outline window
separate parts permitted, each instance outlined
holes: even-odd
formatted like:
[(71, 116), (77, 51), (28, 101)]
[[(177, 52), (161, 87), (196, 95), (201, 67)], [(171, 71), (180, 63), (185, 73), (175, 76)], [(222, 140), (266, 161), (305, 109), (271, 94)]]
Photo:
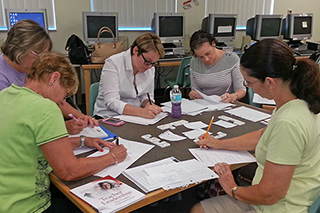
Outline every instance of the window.
[(119, 30), (151, 30), (151, 21), (153, 17), (153, 12), (177, 12), (177, 0), (91, 0), (91, 12), (118, 12), (119, 20)]
[(208, 16), (209, 13), (224, 14), (238, 14), (237, 21), (237, 29), (245, 29), (247, 20), (248, 19), (255, 16), (257, 14), (273, 14), (274, 2), (274, 0), (213, 0), (206, 0), (205, 12), (205, 16)]
[(15, 9), (46, 9), (47, 11), (47, 15), (49, 30), (56, 30), (56, 22), (55, 15), (54, 0), (0, 0), (0, 12), (1, 10), (0, 17), (0, 30), (7, 30), (7, 27), (5, 11), (6, 8)]

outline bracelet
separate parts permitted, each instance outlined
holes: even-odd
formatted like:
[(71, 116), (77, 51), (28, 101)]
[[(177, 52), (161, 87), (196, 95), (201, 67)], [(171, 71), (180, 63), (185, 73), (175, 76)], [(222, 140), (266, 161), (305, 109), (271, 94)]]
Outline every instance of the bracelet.
[(232, 189), (232, 197), (236, 200), (237, 200), (235, 196), (235, 195), (236, 190), (237, 192), (238, 186), (234, 187)]
[(118, 163), (115, 156), (111, 151), (110, 153), (113, 157), (115, 161), (115, 165), (116, 164)]
[(80, 146), (81, 148), (85, 147), (85, 136), (81, 135), (80, 138)]

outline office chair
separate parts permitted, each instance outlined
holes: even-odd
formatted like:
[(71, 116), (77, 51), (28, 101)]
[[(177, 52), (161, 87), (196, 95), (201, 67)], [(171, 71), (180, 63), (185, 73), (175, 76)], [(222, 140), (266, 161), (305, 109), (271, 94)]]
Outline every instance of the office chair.
[(93, 116), (94, 107), (98, 93), (99, 87), (99, 82), (98, 82), (91, 84), (90, 89), (90, 93), (89, 98), (90, 96), (89, 103), (89, 115), (92, 116)]
[(190, 61), (192, 57), (190, 56), (182, 59), (176, 78), (168, 78), (164, 80), (167, 85), (167, 86), (164, 91), (163, 98), (163, 102), (166, 93), (168, 90), (169, 89), (173, 88), (174, 85), (179, 85), (179, 88), (187, 88), (191, 86), (190, 79)]
[(318, 196), (316, 200), (313, 202), (308, 211), (308, 213), (316, 213), (320, 212), (320, 196)]

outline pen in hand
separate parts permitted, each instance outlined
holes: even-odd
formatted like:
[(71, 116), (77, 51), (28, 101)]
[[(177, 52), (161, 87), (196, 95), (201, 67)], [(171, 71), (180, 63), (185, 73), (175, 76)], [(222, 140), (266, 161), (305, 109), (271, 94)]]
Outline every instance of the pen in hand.
[(116, 140), (116, 144), (118, 147), (119, 143), (119, 138), (117, 136)]
[(228, 93), (231, 86), (231, 84), (229, 84), (229, 86), (227, 88), (225, 93)]
[(151, 101), (149, 93), (147, 93), (148, 98), (150, 106), (151, 104), (152, 106), (152, 101)]
[(71, 114), (68, 114), (69, 117), (76, 121), (78, 121), (78, 120), (74, 115), (70, 113)]
[[(212, 116), (210, 123), (204, 136), (204, 140), (205, 139), (210, 129), (213, 122), (214, 116)], [(204, 147), (202, 146), (204, 145), (200, 145), (200, 148)]]

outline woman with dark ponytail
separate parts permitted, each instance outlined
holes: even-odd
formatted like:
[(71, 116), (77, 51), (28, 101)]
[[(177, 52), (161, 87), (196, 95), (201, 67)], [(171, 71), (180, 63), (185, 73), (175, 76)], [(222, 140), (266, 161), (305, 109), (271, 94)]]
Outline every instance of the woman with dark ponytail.
[(309, 59), (296, 59), (291, 49), (283, 42), (273, 39), (266, 39), (256, 43), (245, 52), (240, 61), (240, 68), (245, 80), (244, 84), (248, 87), (252, 87), (254, 91), (263, 97), (275, 100), (277, 109), (273, 115), (267, 127), (261, 130), (238, 137), (224, 140), (217, 140), (210, 136), (201, 139), (197, 144), (215, 149), (240, 150), (255, 150), (258, 166), (251, 186), (245, 187), (238, 187), (227, 163), (219, 163), (215, 165), (214, 170), (219, 176), (219, 182), (228, 195), (207, 199), (193, 207), (192, 212), (307, 212), (310, 206), (320, 193), (320, 119), (319, 115), (320, 109), (320, 75), (319, 66)]

